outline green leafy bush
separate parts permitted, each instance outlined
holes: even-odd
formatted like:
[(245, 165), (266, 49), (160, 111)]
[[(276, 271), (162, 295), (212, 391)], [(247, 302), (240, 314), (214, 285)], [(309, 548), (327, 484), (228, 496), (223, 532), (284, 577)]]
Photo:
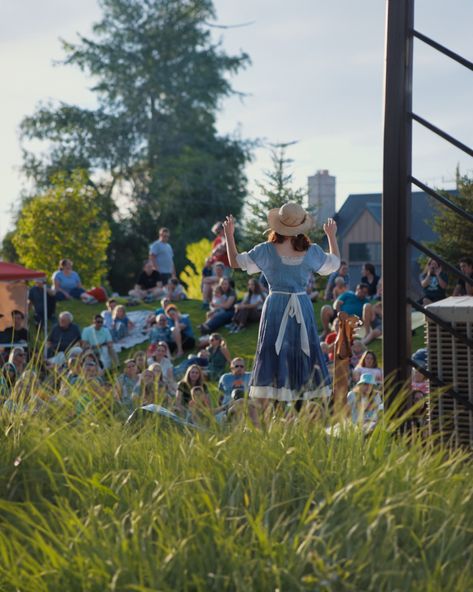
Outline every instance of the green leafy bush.
[(190, 264), (186, 266), (179, 276), (180, 280), (187, 286), (186, 290), (189, 298), (197, 299), (201, 299), (201, 281), (202, 277), (201, 273), (205, 263), (205, 260), (210, 256), (212, 249), (212, 242), (208, 239), (204, 238), (199, 241), (189, 244), (186, 248), (186, 256), (190, 263)]

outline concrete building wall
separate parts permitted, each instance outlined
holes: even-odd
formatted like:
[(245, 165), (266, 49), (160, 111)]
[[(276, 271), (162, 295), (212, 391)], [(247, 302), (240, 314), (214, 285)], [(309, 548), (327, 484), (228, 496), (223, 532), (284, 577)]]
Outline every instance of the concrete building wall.
[(336, 194), (335, 190), (336, 178), (330, 175), (328, 170), (320, 170), (314, 175), (308, 177), (308, 199), (309, 207), (315, 209), (315, 216), (318, 224), (323, 224), (327, 219), (335, 214), (336, 208), (335, 200)]

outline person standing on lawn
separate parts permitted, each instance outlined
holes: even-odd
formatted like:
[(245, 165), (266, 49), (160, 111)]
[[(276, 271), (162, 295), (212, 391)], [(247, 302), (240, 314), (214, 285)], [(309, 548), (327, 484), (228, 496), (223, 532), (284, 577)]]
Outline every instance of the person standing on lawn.
[(229, 260), (232, 267), (246, 270), (249, 274), (263, 272), (268, 282), (270, 290), (262, 311), (256, 354), (250, 383), (249, 398), (262, 399), (266, 403), (270, 400), (295, 401), (298, 410), (304, 400), (331, 396), (330, 379), (320, 346), (312, 303), (305, 289), (308, 274), (313, 271), (326, 276), (340, 267), (339, 247), (336, 238), (336, 222), (330, 218), (324, 225), (330, 252), (326, 254), (317, 244), (312, 244), (306, 234), (314, 224), (311, 217), (298, 203), (288, 202), (281, 207), (269, 210), (268, 221), (271, 232), (266, 243), (257, 244), (249, 253), (238, 253), (234, 237), (234, 218), (229, 214), (224, 224)]

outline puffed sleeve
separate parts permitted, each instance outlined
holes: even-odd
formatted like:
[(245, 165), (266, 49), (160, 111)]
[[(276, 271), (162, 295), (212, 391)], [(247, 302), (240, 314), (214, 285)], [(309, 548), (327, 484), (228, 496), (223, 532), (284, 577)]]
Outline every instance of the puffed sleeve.
[(245, 271), (249, 274), (259, 273), (267, 267), (268, 263), (268, 251), (267, 247), (268, 243), (260, 243), (248, 252), (240, 253), (237, 257), (237, 262), (241, 269)]
[(309, 249), (309, 260), (313, 271), (314, 271), (321, 275), (328, 275), (340, 268), (340, 258), (337, 256), (323, 251), (320, 246), (316, 244), (312, 244)]

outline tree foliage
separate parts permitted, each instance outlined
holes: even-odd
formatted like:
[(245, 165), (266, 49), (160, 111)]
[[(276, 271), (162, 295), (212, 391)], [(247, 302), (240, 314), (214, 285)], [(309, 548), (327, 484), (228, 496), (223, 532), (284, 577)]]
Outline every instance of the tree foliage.
[[(228, 212), (230, 205), (235, 213), (240, 212), (245, 194), (246, 179), (243, 171), (249, 156), (249, 145), (237, 138), (219, 135), (216, 129), (216, 114), (222, 99), (234, 93), (229, 78), (250, 62), (246, 54), (228, 55), (213, 38), (208, 23), (215, 18), (213, 3), (208, 0), (99, 0), (104, 16), (93, 26), (93, 38), (80, 37), (77, 43), (62, 42), (66, 55), (64, 64), (78, 67), (91, 78), (98, 105), (96, 110), (65, 104), (44, 104), (31, 116), (24, 119), (21, 126), (23, 141), (36, 140), (47, 142), (49, 150), (41, 156), (24, 149), (24, 170), (41, 187), (48, 187), (55, 172), (80, 167), (100, 176), (100, 192), (108, 203), (113, 238), (109, 255), (113, 268), (118, 266), (125, 275), (131, 271), (124, 264), (145, 256), (149, 242), (155, 239), (158, 225), (171, 227), (178, 266), (184, 264), (185, 244), (204, 235), (211, 224)], [(131, 213), (117, 225), (112, 224), (119, 219), (112, 200), (124, 185), (127, 189)], [(128, 245), (128, 253), (121, 252), (120, 261), (113, 260), (113, 255)], [(119, 272), (112, 268), (112, 277)]]
[(265, 232), (268, 228), (267, 216), (269, 209), (280, 208), (285, 202), (292, 201), (304, 205), (308, 194), (304, 188), (293, 188), (293, 174), (290, 169), (293, 160), (286, 156), (287, 149), (292, 143), (275, 144), (271, 150), (271, 156), (272, 168), (264, 172), (265, 181), (257, 183), (260, 196), (252, 196), (249, 205), (249, 218), (245, 225), (244, 240), (247, 246), (266, 240)]
[(186, 256), (190, 264), (186, 266), (179, 276), (181, 281), (187, 286), (186, 291), (190, 298), (201, 299), (202, 293), (201, 294), (202, 271), (206, 260), (210, 255), (212, 248), (212, 243), (208, 238), (204, 238), (199, 241), (187, 245), (186, 250)]
[(96, 192), (87, 182), (87, 174), (82, 171), (75, 171), (70, 177), (60, 173), (52, 179), (54, 185), (42, 195), (28, 201), (24, 206), (18, 221), (17, 229), (12, 240), (21, 262), (28, 267), (36, 268), (51, 274), (56, 270), (60, 259), (69, 258), (73, 260), (75, 268), (79, 273), (84, 285), (99, 285), (106, 273), (106, 253), (110, 238), (110, 228), (98, 206)]
[[(460, 257), (465, 256), (473, 257), (473, 232), (470, 224), (460, 216), (448, 208), (438, 204), (437, 208), (438, 213), (433, 222), (433, 229), (438, 235), (438, 239), (430, 245), (433, 250), (449, 262), (456, 266)], [(473, 215), (473, 180), (466, 177), (461, 177), (457, 174), (457, 182), (458, 194), (442, 192), (449, 200), (456, 204), (469, 213)]]

